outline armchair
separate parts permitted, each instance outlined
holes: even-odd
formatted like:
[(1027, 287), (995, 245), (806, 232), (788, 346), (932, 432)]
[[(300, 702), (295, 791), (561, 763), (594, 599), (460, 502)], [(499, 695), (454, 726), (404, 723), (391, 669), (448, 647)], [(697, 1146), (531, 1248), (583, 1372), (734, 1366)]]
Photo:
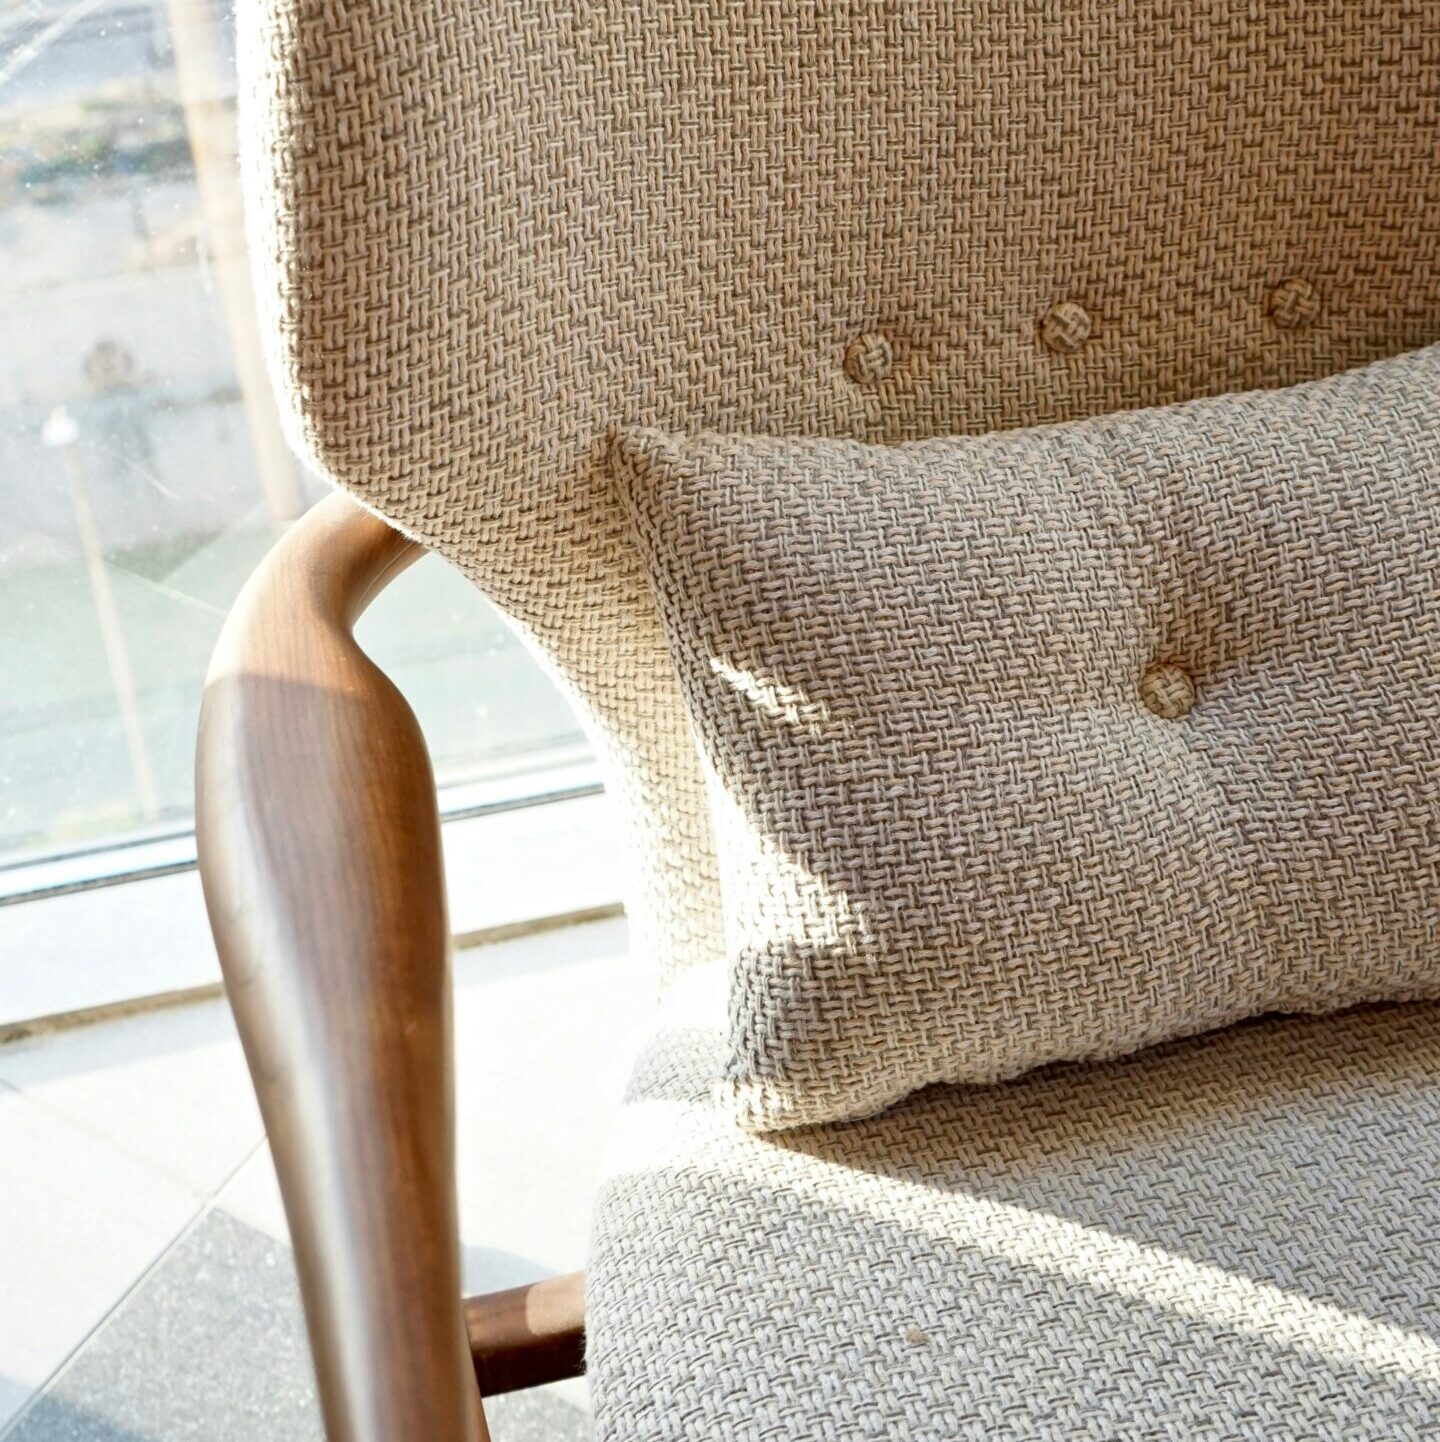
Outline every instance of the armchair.
[(633, 933), (665, 981), (655, 1041), (640, 1060), (595, 1224), (584, 1339), (600, 1438), (1420, 1438), (1440, 1418), (1433, 1152), (1440, 1025), (1426, 1010), (1242, 1027), (1211, 1045), (1020, 1081), (994, 1103), (941, 1089), (871, 1122), (766, 1142), (723, 1127), (705, 1101), (717, 1047), (710, 964), (723, 948), (710, 813), (678, 681), (606, 467), (606, 436), (617, 423), (902, 440), (1010, 428), (1318, 377), (1440, 338), (1440, 8), (1413, 0), (1177, 5), (735, 0), (679, 7), (628, 0), (248, 0), (239, 13), (246, 181), (260, 302), (291, 438), (310, 464), (346, 491), (299, 524), (251, 583), (225, 632), (206, 697), (199, 760), (201, 865), (223, 965), (282, 1176), (330, 1436), (340, 1442), (484, 1437), (478, 1393), (569, 1372), (581, 1363), (579, 1280), (461, 1306), (458, 1289), (445, 913), (431, 777), (414, 719), (349, 636), (358, 610), (424, 546), (441, 550), (483, 588), (564, 679), (590, 727), (631, 830)]

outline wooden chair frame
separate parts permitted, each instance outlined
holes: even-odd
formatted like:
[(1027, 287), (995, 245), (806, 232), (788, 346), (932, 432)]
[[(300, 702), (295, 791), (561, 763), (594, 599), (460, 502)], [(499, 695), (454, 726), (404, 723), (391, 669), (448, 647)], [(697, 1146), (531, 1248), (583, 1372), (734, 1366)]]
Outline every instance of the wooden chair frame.
[(327, 1433), (332, 1442), (472, 1442), (489, 1438), (481, 1397), (579, 1374), (583, 1369), (583, 1273), (462, 1302), (456, 1193), (450, 949), (434, 779), (420, 729), (404, 698), (356, 644), (352, 627), (365, 608), (423, 549), (339, 493), (319, 504), (284, 536), (245, 587), (223, 630), (206, 685), (197, 755), (197, 827), (201, 875), (221, 963), (273, 1151), (294, 1246)]

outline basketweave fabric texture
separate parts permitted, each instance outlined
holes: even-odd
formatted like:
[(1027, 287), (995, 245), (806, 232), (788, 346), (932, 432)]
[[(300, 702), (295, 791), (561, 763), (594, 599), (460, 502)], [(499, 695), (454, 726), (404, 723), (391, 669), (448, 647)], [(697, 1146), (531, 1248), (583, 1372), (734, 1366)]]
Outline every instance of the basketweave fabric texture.
[(313, 466), (462, 567), (527, 633), (581, 703), (633, 823), (636, 876), (630, 909), (645, 944), (675, 969), (722, 946), (714, 854), (699, 767), (652, 601), (609, 481), (603, 436), (613, 424), (842, 435), (885, 441), (1014, 427), (1316, 377), (1440, 339), (1440, 165), (1440, 7), (1427, 0), (1236, 6), (1231, 0), (1100, 0), (1041, 7), (1025, 1), (713, 0), (679, 6), (645, 0), (241, 0), (242, 141), (262, 318), (292, 434)]
[(885, 447), (842, 441), (628, 432), (615, 447), (618, 471), (710, 776), (732, 962), (731, 1047), (724, 1081), (743, 1124), (763, 1129), (866, 1115), (929, 1082), (990, 1082), (1053, 1060), (1106, 1057), (1271, 1010), (1316, 1012), (1369, 1000), (1440, 996), (1440, 345), (1318, 382), (1048, 427)]
[[(993, 1088), (930, 1088), (870, 1121), (758, 1137), (735, 1128), (708, 1085), (726, 1050), (722, 996), (702, 1006), (675, 1005), (637, 1071), (600, 1191), (587, 1283), (587, 1337), (597, 1442), (901, 1439), (935, 1442), (1425, 1442), (1440, 1425), (1440, 1011), (1428, 1004), (1351, 1012), (1321, 1019), (1266, 1019), (1120, 1061), (1050, 1068)], [(676, 1003), (700, 972), (670, 990)]]

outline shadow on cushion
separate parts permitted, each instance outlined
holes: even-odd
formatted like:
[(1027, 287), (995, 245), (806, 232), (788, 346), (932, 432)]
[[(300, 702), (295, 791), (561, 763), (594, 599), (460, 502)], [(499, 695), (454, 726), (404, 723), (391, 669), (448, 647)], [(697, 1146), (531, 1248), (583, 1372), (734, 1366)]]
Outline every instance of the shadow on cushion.
[(1416, 1005), (1363, 1009), (1325, 1018), (1269, 1018), (1109, 1064), (1058, 1066), (994, 1088), (930, 1088), (876, 1119), (762, 1139), (736, 1132), (708, 1097), (722, 1047), (719, 1029), (687, 1019), (661, 1029), (638, 1067), (598, 1209), (591, 1277), (591, 1370), (600, 1438), (1231, 1439), (1422, 1438), (1440, 1418), (1440, 1008)]

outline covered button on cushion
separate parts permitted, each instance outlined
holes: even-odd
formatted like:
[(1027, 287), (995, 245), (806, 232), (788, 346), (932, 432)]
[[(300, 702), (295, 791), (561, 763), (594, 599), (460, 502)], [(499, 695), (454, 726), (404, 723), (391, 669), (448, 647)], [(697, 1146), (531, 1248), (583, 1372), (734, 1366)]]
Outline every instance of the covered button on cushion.
[(1320, 1012), (1361, 1002), (1440, 995), (1440, 346), (1312, 384), (1015, 432), (884, 447), (841, 441), (628, 432), (615, 445), (615, 465), (706, 763), (720, 851), (731, 974), (724, 1090), (743, 1124), (760, 1130), (868, 1114), (929, 1082), (991, 1082), (1053, 1060), (1109, 1057), (1263, 1012)]

